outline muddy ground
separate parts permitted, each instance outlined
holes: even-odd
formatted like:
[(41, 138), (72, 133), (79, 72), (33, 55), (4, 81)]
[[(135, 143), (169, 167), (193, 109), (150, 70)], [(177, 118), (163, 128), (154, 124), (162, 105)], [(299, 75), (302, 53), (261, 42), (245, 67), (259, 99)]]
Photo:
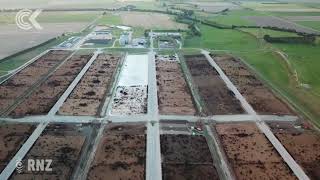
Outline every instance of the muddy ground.
[[(75, 168), (78, 162), (81, 151), (86, 139), (85, 131), (86, 127), (79, 124), (50, 124), (44, 131), (23, 160), (23, 172), (19, 174), (15, 171), (11, 178), (15, 180), (37, 179), (60, 180), (66, 180), (70, 179)], [(52, 161), (51, 167), (53, 171), (28, 171), (27, 167), (29, 159), (51, 159)]]
[(289, 123), (269, 123), (271, 129), (275, 134), (276, 136), (296, 161), (305, 171), (310, 178), (315, 180), (320, 178), (320, 134), (318, 131), (311, 129), (306, 129), (300, 125)]
[(252, 106), (259, 114), (267, 114), (284, 115), (288, 115), (293, 114), (289, 107), (277, 97), (259, 80), (255, 76), (241, 61), (229, 56), (225, 55), (223, 56), (217, 56), (213, 57), (215, 61), (221, 68), (238, 89), (240, 92)]
[(239, 124), (219, 124), (215, 126), (220, 140), (227, 157), (230, 164), (233, 168), (236, 178), (241, 180), (256, 179), (296, 179), (289, 168), (285, 163), (269, 141), (259, 130), (254, 123), (243, 123)]
[(88, 180), (103, 179), (107, 177), (111, 177), (115, 180), (124, 180), (135, 179), (133, 180), (145, 179), (146, 146), (146, 137), (145, 133), (146, 129), (144, 124), (127, 124), (123, 125), (119, 124), (110, 124), (105, 128), (104, 134), (96, 152), (94, 160), (92, 164), (87, 178)]
[(98, 115), (99, 112), (106, 95), (109, 92), (113, 82), (114, 78), (115, 71), (120, 61), (121, 56), (115, 56), (111, 54), (100, 54), (90, 67), (79, 83), (67, 99), (59, 111), (60, 116), (61, 115)]
[(71, 54), (71, 51), (50, 51), (39, 58), (28, 66), (6, 81), (0, 85), (0, 111), (4, 109), (13, 104), (14, 100), (20, 96), (27, 90), (44, 76), (48, 73), (48, 71), (56, 65), (63, 61), (67, 56)]
[(147, 86), (130, 86), (132, 87), (126, 86), (118, 86), (116, 90), (115, 96), (113, 100), (111, 113), (115, 115), (126, 115), (139, 114), (143, 114), (147, 113)]
[(13, 110), (10, 115), (16, 117), (31, 115), (40, 115), (47, 114), (56, 102), (72, 82), (77, 75), (92, 56), (92, 55), (74, 55), (68, 60), (51, 75), (45, 82), (22, 103)]
[(29, 124), (23, 124), (5, 123), (1, 123), (0, 126), (0, 172), (4, 169), (9, 162), (18, 151), (23, 144), (32, 133), (35, 128), (35, 125)]
[(158, 98), (159, 110), (160, 114), (168, 114), (191, 115), (196, 115), (196, 108), (193, 102), (193, 99), (190, 91), (183, 74), (182, 70), (178, 61), (168, 60), (163, 59), (165, 58), (160, 58), (156, 57), (157, 84), (158, 86)]
[(180, 180), (211, 179), (219, 179), (216, 168), (213, 164), (212, 157), (205, 138), (202, 136), (180, 135), (172, 135), (164, 134), (160, 136), (161, 145), (162, 163), (162, 171), (164, 180)]
[(194, 85), (198, 88), (199, 94), (204, 104), (204, 113), (207, 115), (211, 115), (234, 114), (238, 114), (245, 113), (241, 106), (240, 102), (237, 100), (232, 91), (229, 90), (226, 85), (220, 77), (217, 71), (211, 66), (207, 60), (204, 55), (188, 55), (184, 57), (191, 74)]

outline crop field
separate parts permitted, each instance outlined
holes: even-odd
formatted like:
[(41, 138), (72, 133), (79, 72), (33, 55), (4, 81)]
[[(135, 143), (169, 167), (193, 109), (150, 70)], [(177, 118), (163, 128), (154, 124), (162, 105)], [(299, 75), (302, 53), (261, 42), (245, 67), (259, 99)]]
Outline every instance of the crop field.
[(304, 27), (300, 26), (294, 23), (283, 20), (278, 18), (265, 16), (247, 16), (249, 17), (244, 17), (251, 21), (255, 23), (257, 26), (264, 27), (275, 27), (285, 29), (291, 29), (297, 31), (297, 32), (314, 34), (318, 34), (320, 32)]
[(41, 23), (44, 29), (39, 32), (37, 30), (31, 31), (25, 31), (17, 29), (16, 25), (0, 25), (0, 32), (1, 30), (0, 39), (1, 42), (8, 42), (5, 47), (0, 48), (0, 59), (1, 59), (21, 51), (25, 49), (33, 47), (37, 45), (45, 42), (50, 39), (55, 38), (61, 35), (66, 32), (77, 32), (81, 30), (81, 29), (85, 27), (86, 23), (67, 23), (51, 24), (45, 23), (47, 24)]
[[(174, 22), (171, 16), (155, 13), (145, 13), (135, 12), (131, 12), (127, 13), (125, 12), (120, 14), (123, 24), (130, 26), (138, 27), (142, 27), (146, 29), (150, 28), (159, 29), (186, 29), (186, 25)], [(143, 19), (143, 21), (140, 20)]]

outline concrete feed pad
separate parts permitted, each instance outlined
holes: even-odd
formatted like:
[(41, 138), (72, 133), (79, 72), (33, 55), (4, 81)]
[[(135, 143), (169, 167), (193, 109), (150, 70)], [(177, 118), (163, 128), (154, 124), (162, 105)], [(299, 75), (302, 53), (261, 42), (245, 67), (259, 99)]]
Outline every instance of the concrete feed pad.
[(283, 131), (280, 133), (276, 133), (277, 138), (278, 138), (288, 151), (293, 157), (301, 166), (305, 171), (310, 178), (313, 179), (319, 179), (320, 175), (320, 134), (317, 132), (308, 130), (298, 133), (291, 133), (287, 131)]
[(183, 75), (179, 63), (175, 61), (174, 62), (164, 61), (157, 61), (156, 65), (157, 71), (158, 98), (159, 104), (159, 108), (160, 114), (173, 114), (192, 115), (196, 114), (196, 108), (195, 108), (191, 94)]
[(0, 171), (2, 171), (6, 166), (19, 149), (31, 134), (35, 128), (36, 127), (30, 124), (24, 124), (2, 123), (0, 126), (0, 150), (1, 148), (0, 155)]
[(130, 55), (126, 56), (125, 62), (124, 62), (122, 70), (120, 74), (118, 85), (119, 86), (139, 86), (148, 85), (148, 65), (149, 59), (148, 55), (144, 54), (145, 55)]
[[(120, 61), (121, 57), (105, 54), (100, 54), (90, 67), (82, 79), (73, 91), (61, 108), (58, 114), (62, 114), (66, 115), (70, 114), (75, 115), (98, 115), (100, 105), (105, 97), (111, 85), (114, 78), (115, 71)], [(93, 71), (93, 69), (103, 66), (103, 72)]]
[[(211, 179), (219, 179), (217, 173), (215, 166), (214, 166), (210, 151), (205, 138), (202, 136), (180, 135), (174, 135), (164, 134), (160, 136), (161, 148), (161, 153), (163, 158), (162, 163), (163, 175), (164, 179), (187, 179), (194, 176), (192, 175), (198, 174), (197, 179), (206, 179), (209, 175)], [(190, 172), (193, 172), (191, 177), (187, 175), (191, 175)]]
[(319, 34), (319, 32), (302, 26), (296, 24), (292, 22), (287, 21), (280, 18), (269, 16), (248, 16), (243, 18), (255, 23), (257, 26), (264, 27), (274, 27), (291, 30), (295, 30), (297, 32), (315, 34)]
[(204, 108), (205, 114), (210, 115), (235, 114), (239, 114), (244, 113), (240, 103), (236, 98), (232, 92), (228, 89), (226, 85), (220, 77), (217, 71), (210, 65), (205, 56), (201, 55), (193, 55), (191, 56), (185, 56), (186, 62), (193, 80), (193, 82), (198, 89), (201, 99), (204, 103), (205, 107)]
[(25, 179), (58, 179), (65, 180), (70, 179), (75, 168), (78, 163), (79, 157), (86, 138), (86, 136), (82, 134), (78, 130), (70, 131), (68, 133), (68, 129), (57, 128), (51, 131), (46, 130), (38, 139), (26, 156), (23, 161), (25, 164), (30, 159), (51, 159), (52, 161), (51, 167), (53, 171), (33, 171), (27, 171), (27, 165), (23, 165), (23, 172), (19, 174), (15, 171), (11, 179), (16, 179), (20, 180)]
[[(62, 74), (55, 72), (34, 92), (22, 103), (15, 109), (9, 114), (12, 116), (16, 116), (37, 115), (47, 114), (56, 102), (72, 82), (81, 69), (86, 63), (81, 63), (82, 67), (78, 69), (76, 74), (70, 75), (59, 75)], [(72, 62), (64, 64), (59, 68), (60, 72), (66, 72), (70, 70), (68, 65), (75, 61), (79, 60), (76, 58), (71, 58), (66, 62)], [(90, 60), (90, 57), (87, 57), (86, 60)], [(64, 82), (59, 83), (59, 80)], [(79, 58), (81, 56), (76, 56)], [(64, 85), (60, 85), (60, 83), (63, 84)]]
[(143, 114), (147, 113), (147, 86), (133, 87), (128, 87), (119, 86), (116, 90), (115, 97), (113, 98), (111, 114), (116, 115), (124, 115), (139, 114)]
[[(145, 173), (146, 151), (146, 135), (140, 132), (140, 134), (129, 134), (125, 133), (125, 126), (124, 129), (119, 130), (108, 131), (107, 129), (101, 141), (95, 154), (94, 160), (89, 171), (88, 176), (88, 180), (95, 179), (102, 179), (106, 177), (112, 177), (112, 179), (145, 179)], [(113, 127), (119, 129), (120, 126)], [(112, 131), (116, 131), (115, 133)]]
[(286, 115), (290, 115), (294, 114), (290, 108), (282, 101), (273, 94), (267, 87), (263, 85), (261, 81), (256, 78), (255, 76), (241, 61), (229, 56), (217, 56), (213, 57), (215, 61), (226, 74), (235, 85), (241, 93), (252, 106), (259, 114), (267, 114)]
[(195, 164), (197, 165), (189, 164), (166, 164), (162, 166), (162, 173), (163, 171), (162, 178), (164, 180), (193, 180), (202, 179), (219, 180), (219, 177), (215, 168), (211, 165), (203, 165)]
[(272, 177), (275, 179), (277, 179), (285, 177), (285, 179), (296, 179), (281, 157), (277, 152), (272, 145), (264, 135), (258, 129), (254, 123), (236, 124), (217, 124), (215, 127), (219, 136), (221, 144), (234, 171), (237, 179), (255, 179), (258, 177)]

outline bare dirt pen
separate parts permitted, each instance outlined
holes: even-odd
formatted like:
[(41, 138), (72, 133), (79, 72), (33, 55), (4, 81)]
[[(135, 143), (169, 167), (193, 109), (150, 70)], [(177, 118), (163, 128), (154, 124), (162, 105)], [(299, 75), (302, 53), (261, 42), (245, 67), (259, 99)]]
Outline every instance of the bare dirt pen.
[(243, 123), (239, 124), (219, 124), (215, 127), (218, 133), (221, 142), (230, 164), (233, 168), (236, 177), (241, 180), (254, 179), (296, 179), (292, 174), (290, 170), (277, 152), (272, 145), (267, 139), (259, 130), (254, 123)]
[(239, 91), (259, 114), (269, 114), (284, 115), (288, 115), (293, 114), (289, 107), (272, 93), (267, 87), (263, 85), (261, 81), (257, 79), (253, 73), (249, 71), (247, 67), (239, 60), (237, 60), (232, 57), (226, 55), (213, 57), (215, 61), (235, 85)]
[[(50, 124), (43, 133), (37, 140), (22, 162), (25, 164), (24, 168), (22, 173), (18, 174), (16, 170), (11, 179), (17, 180), (30, 179), (41, 179), (56, 180), (54, 179), (65, 180), (70, 179), (74, 169), (77, 165), (81, 150), (86, 138), (85, 134), (83, 133), (77, 125), (57, 124)], [(27, 159), (52, 159), (52, 165), (51, 163), (52, 171), (39, 171), (31, 172), (33, 171), (27, 171)]]
[(37, 30), (29, 30), (27, 31), (18, 29), (18, 28), (15, 24), (5, 25), (0, 25), (0, 42), (6, 42), (6, 45), (0, 48), (0, 59), (21, 51), (32, 47), (45, 42), (50, 39), (61, 35), (65, 32), (77, 32), (81, 30), (81, 29), (85, 27), (86, 23), (40, 23), (43, 28), (41, 31)]
[(60, 109), (59, 112), (60, 115), (97, 115), (100, 111), (103, 101), (106, 95), (110, 89), (114, 79), (115, 71), (120, 61), (121, 56), (117, 56), (110, 54), (100, 54), (90, 67), (79, 83), (68, 98)]
[(204, 55), (186, 55), (185, 58), (188, 67), (192, 76), (193, 82), (198, 89), (200, 95), (205, 105), (204, 110), (205, 114), (210, 115), (233, 114), (240, 114), (244, 112), (239, 101), (235, 97), (232, 91), (229, 90), (226, 85), (221, 78), (217, 71), (211, 66), (207, 60)]
[(295, 30), (298, 32), (304, 33), (319, 34), (319, 32), (308, 28), (303, 27), (293, 23), (280, 19), (275, 17), (265, 16), (249, 16), (244, 18), (248, 19), (250, 21), (254, 22), (257, 26), (264, 27), (274, 27), (286, 29)]
[(144, 124), (111, 124), (106, 127), (102, 140), (99, 145), (93, 162), (90, 169), (88, 176), (88, 180), (103, 179), (106, 177), (112, 177), (112, 179), (131, 179), (140, 180), (145, 179), (145, 172), (146, 150), (146, 138), (145, 131), (146, 129)]
[(194, 105), (191, 93), (188, 87), (181, 68), (179, 61), (167, 61), (161, 60), (157, 58), (159, 56), (156, 56), (157, 83), (158, 87), (158, 98), (159, 110), (160, 114), (171, 114), (192, 115), (196, 115), (196, 109)]
[(122, 12), (121, 15), (122, 22), (126, 25), (136, 27), (165, 29), (185, 29), (188, 27), (184, 24), (182, 24), (175, 22), (170, 16), (163, 14), (155, 13), (141, 12)]
[(301, 166), (305, 171), (310, 178), (315, 180), (320, 178), (320, 135), (317, 130), (300, 128), (295, 128), (294, 124), (288, 123), (271, 123), (270, 126), (272, 130), (280, 141), (285, 147), (288, 151), (293, 157)]
[(9, 79), (0, 85), (0, 111), (13, 104), (14, 100), (16, 100), (20, 96), (29, 88), (42, 78), (42, 76), (46, 75), (51, 68), (60, 63), (72, 52), (69, 51), (50, 51), (38, 59)]
[(12, 111), (10, 115), (17, 117), (29, 115), (36, 115), (47, 114), (54, 105), (59, 98), (64, 92), (72, 82), (77, 75), (92, 56), (92, 55), (75, 55), (70, 58), (49, 77), (40, 87), (27, 98), (24, 102), (17, 106), (17, 108)]
[(162, 164), (163, 180), (172, 180), (195, 179), (219, 179), (216, 168), (213, 164), (213, 161), (206, 140), (203, 136), (179, 135), (166, 135), (164, 134), (160, 136), (162, 158), (163, 156)]
[(5, 123), (1, 123), (0, 126), (0, 172), (4, 169), (11, 159), (21, 147), (23, 144), (31, 134), (35, 128), (35, 126), (30, 124), (23, 124)]

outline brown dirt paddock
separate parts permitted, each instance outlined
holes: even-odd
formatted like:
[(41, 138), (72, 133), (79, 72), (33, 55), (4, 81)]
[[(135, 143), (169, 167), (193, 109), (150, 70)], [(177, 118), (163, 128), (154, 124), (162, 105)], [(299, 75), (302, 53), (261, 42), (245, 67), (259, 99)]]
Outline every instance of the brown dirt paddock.
[(238, 89), (239, 91), (259, 114), (266, 114), (285, 115), (289, 115), (293, 114), (292, 110), (283, 102), (272, 93), (267, 87), (263, 85), (261, 81), (257, 79), (253, 73), (248, 70), (248, 69), (241, 61), (227, 55), (223, 55), (221, 56), (215, 56), (213, 57), (215, 61)]
[(93, 162), (90, 169), (88, 176), (88, 180), (102, 179), (106, 177), (111, 177), (116, 180), (125, 179), (133, 179), (137, 180), (141, 179), (145, 179), (146, 144), (145, 125), (143, 124), (127, 124), (123, 125), (119, 124), (109, 124), (106, 128), (102, 139), (99, 145)]
[(156, 58), (157, 79), (158, 91), (158, 96), (159, 110), (160, 114), (171, 114), (192, 115), (196, 115), (196, 109), (194, 105), (191, 93), (188, 87), (179, 63), (178, 61), (163, 61)]
[(193, 82), (198, 89), (200, 95), (205, 105), (204, 110), (206, 115), (236, 114), (244, 113), (239, 101), (235, 97), (232, 91), (229, 90), (225, 84), (216, 70), (211, 66), (207, 60), (204, 55), (189, 55), (184, 57), (185, 59), (193, 80)]
[(310, 178), (315, 180), (320, 178), (320, 134), (317, 130), (309, 129), (299, 128), (302, 126), (295, 126), (295, 124), (289, 123), (269, 123), (272, 130), (280, 141), (285, 147), (288, 151), (293, 157), (302, 167)]
[(16, 153), (31, 134), (35, 128), (35, 126), (31, 124), (25, 124), (5, 123), (1, 123), (0, 126), (0, 172), (4, 169), (11, 159)]
[(315, 34), (319, 34), (319, 32), (308, 28), (306, 27), (300, 26), (290, 22), (283, 20), (279, 18), (268, 16), (249, 16), (247, 17), (243, 17), (246, 19), (253, 22), (258, 26), (263, 27), (276, 27), (284, 29), (289, 29), (294, 30), (297, 32)]
[(167, 29), (186, 29), (187, 27), (186, 25), (174, 22), (174, 20), (169, 15), (156, 13), (140, 12), (122, 12), (121, 15), (122, 22), (126, 25), (136, 27), (150, 28)]
[(163, 180), (173, 180), (196, 179), (219, 179), (216, 168), (213, 164), (213, 161), (206, 140), (203, 136), (179, 135), (166, 135), (164, 134), (160, 136), (161, 144), (161, 151), (163, 159), (162, 162)]
[[(16, 170), (10, 179), (16, 180), (35, 179), (61, 180), (65, 180), (70, 179), (75, 168), (78, 162), (79, 157), (84, 143), (86, 138), (85, 134), (74, 124), (70, 125), (66, 124), (50, 124), (39, 138), (23, 160), (24, 169), (22, 173), (17, 173)], [(52, 171), (33, 171), (27, 171), (27, 163), (28, 159), (52, 159), (52, 163), (51, 165)]]
[(38, 89), (34, 92), (22, 103), (15, 108), (10, 114), (12, 116), (17, 117), (31, 115), (36, 115), (47, 114), (55, 103), (68, 87), (83, 67), (89, 60), (93, 56), (92, 55), (74, 55), (69, 59), (41, 85)]
[(110, 54), (100, 54), (90, 67), (82, 79), (76, 87), (60, 109), (59, 112), (60, 115), (97, 115), (100, 110), (101, 104), (103, 101), (106, 94), (110, 88), (112, 84), (114, 77), (115, 71), (120, 61), (121, 56), (117, 56)]
[(233, 168), (236, 178), (240, 180), (257, 179), (297, 179), (295, 177), (277, 152), (272, 145), (267, 139), (259, 130), (254, 123), (242, 123), (240, 124), (217, 124), (215, 127), (219, 136), (221, 142), (230, 164)]
[(49, 70), (66, 58), (66, 57), (72, 53), (69, 51), (50, 51), (39, 58), (28, 66), (23, 69), (15, 75), (0, 85), (0, 111), (3, 110), (13, 103), (15, 99), (16, 99), (20, 96), (29, 88), (38, 81), (45, 75), (47, 74)]

